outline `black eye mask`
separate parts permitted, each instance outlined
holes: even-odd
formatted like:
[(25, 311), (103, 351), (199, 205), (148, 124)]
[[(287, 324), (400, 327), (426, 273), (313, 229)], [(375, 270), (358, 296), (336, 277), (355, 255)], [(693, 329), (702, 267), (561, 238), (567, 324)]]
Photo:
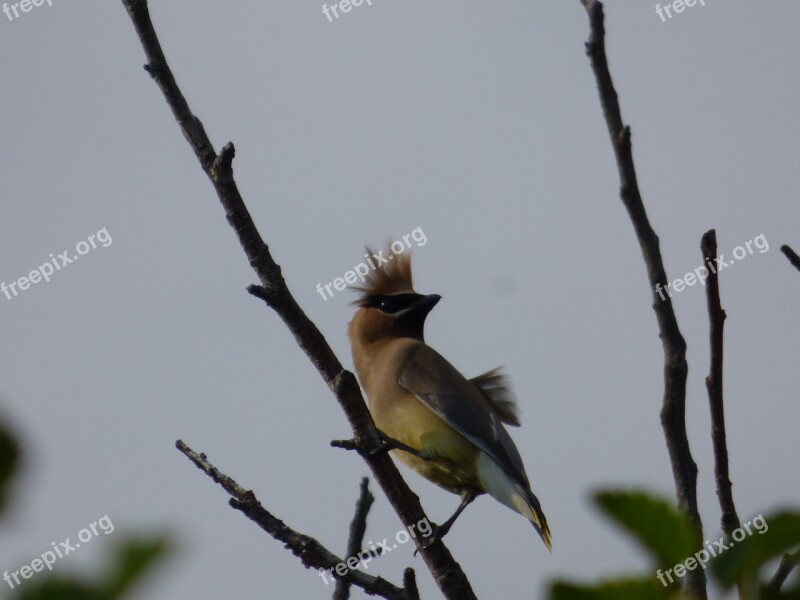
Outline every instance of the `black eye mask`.
[(420, 300), (423, 296), (416, 293), (403, 293), (385, 296), (372, 296), (367, 306), (377, 309), (386, 314), (394, 314), (409, 307), (416, 302)]

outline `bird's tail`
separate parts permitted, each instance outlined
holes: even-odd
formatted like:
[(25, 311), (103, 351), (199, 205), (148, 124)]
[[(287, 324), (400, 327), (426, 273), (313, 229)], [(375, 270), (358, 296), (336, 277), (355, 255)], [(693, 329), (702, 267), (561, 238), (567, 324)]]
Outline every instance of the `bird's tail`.
[(484, 490), (501, 503), (523, 515), (532, 523), (548, 550), (552, 554), (551, 534), (544, 514), (538, 500), (531, 490), (527, 479), (523, 480), (513, 477), (487, 454), (481, 452), (478, 458), (477, 467), (478, 478)]
[(550, 530), (546, 518), (536, 497), (531, 491), (518, 484), (517, 487), (517, 493), (512, 497), (512, 501), (518, 511), (530, 521), (544, 543), (550, 553), (552, 554), (552, 543)]

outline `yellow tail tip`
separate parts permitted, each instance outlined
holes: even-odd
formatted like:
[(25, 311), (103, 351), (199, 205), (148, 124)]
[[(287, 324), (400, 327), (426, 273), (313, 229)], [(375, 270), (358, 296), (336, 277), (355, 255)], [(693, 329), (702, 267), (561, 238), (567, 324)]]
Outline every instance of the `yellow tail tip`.
[(542, 530), (537, 529), (550, 555), (552, 555), (552, 540), (550, 531), (546, 524)]

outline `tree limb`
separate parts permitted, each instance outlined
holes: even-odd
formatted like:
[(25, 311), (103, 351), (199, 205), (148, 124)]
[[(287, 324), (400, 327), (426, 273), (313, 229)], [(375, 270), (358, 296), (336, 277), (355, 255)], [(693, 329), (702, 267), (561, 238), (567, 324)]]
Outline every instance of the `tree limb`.
[(778, 569), (773, 577), (767, 585), (767, 597), (772, 597), (768, 594), (773, 594), (777, 595), (783, 584), (789, 576), (794, 568), (800, 566), (800, 549), (792, 553), (788, 553), (784, 554), (780, 563)]
[(417, 587), (415, 573), (414, 569), (409, 567), (404, 570), (404, 579), (403, 577), (404, 588), (408, 596), (409, 600), (420, 600), (419, 593)]
[[(175, 446), (197, 466), (231, 495), (230, 505), (240, 511), (275, 539), (285, 544), (286, 548), (299, 558), (304, 566), (308, 568), (331, 570), (344, 561), (335, 555), (312, 537), (299, 533), (286, 525), (263, 507), (252, 492), (243, 488), (234, 480), (221, 472), (207, 460), (205, 454), (197, 454), (182, 441), (178, 440)], [(369, 594), (380, 596), (389, 600), (413, 600), (412, 596), (407, 595), (404, 590), (379, 577), (374, 577), (354, 569), (349, 569), (341, 579), (359, 587)], [(331, 575), (339, 579), (339, 574), (334, 570)]]
[[(345, 560), (358, 554), (362, 549), (363, 540), (366, 529), (366, 522), (369, 510), (374, 500), (374, 496), (369, 492), (368, 485), (368, 478), (364, 477), (361, 481), (360, 488), (360, 494), (357, 501), (353, 519), (351, 523)], [(336, 588), (333, 595), (333, 600), (348, 600), (350, 595), (350, 584), (345, 580), (341, 579), (337, 581)]]
[[(380, 439), (354, 375), (344, 369), (321, 333), (299, 306), (289, 291), (280, 269), (260, 235), (241, 196), (233, 177), (232, 162), (235, 152), (233, 144), (227, 143), (217, 155), (200, 121), (191, 111), (170, 69), (153, 26), (146, 0), (122, 0), (140, 40), (148, 62), (145, 68), (160, 88), (184, 135), (212, 184), (246, 255), (260, 281), (259, 296), (276, 311), (337, 398), (351, 426), (356, 440), (361, 444), (379, 446)], [(392, 461), (384, 452), (363, 457), (404, 526), (408, 527), (427, 518), (416, 495), (410, 490)], [(467, 577), (443, 543), (438, 542), (424, 548), (419, 540), (415, 540), (420, 553), (445, 597), (454, 600), (468, 600), (476, 598)]]
[[(710, 272), (705, 284), (710, 327), (710, 371), (705, 381), (709, 399), (711, 417), (713, 450), (715, 458), (715, 473), (717, 492), (721, 510), (721, 524), (723, 530), (729, 538), (740, 525), (740, 521), (736, 512), (732, 491), (732, 484), (729, 478), (729, 464), (726, 437), (723, 396), (723, 336), (726, 314), (721, 305), (718, 272)], [(701, 251), (706, 262), (717, 257), (717, 246), (715, 230), (711, 229), (704, 234), (701, 241)]]
[[(696, 489), (697, 469), (690, 450), (685, 423), (686, 382), (688, 370), (686, 359), (686, 343), (680, 331), (669, 296), (661, 299), (655, 290), (665, 286), (667, 279), (659, 247), (659, 239), (650, 224), (639, 190), (632, 153), (630, 128), (624, 125), (617, 95), (610, 73), (605, 50), (605, 34), (603, 4), (596, 0), (581, 0), (589, 16), (591, 31), (586, 48), (597, 82), (600, 99), (615, 155), (620, 181), (620, 196), (632, 222), (643, 256), (647, 272), (665, 358), (664, 374), (665, 386), (661, 415), (661, 421), (671, 462), (678, 501), (693, 522), (698, 538), (702, 540), (702, 524), (697, 505)], [(689, 571), (687, 585), (691, 594), (698, 599), (706, 599), (705, 575), (701, 569)]]
[(783, 245), (780, 249), (788, 259), (793, 266), (799, 270), (800, 270), (800, 256), (797, 255), (792, 248), (787, 245)]
[[(721, 526), (726, 535), (730, 538), (741, 523), (736, 512), (729, 473), (729, 463), (726, 436), (723, 395), (724, 327), (727, 313), (722, 309), (719, 288), (719, 277), (716, 269), (710, 269), (705, 283), (709, 323), (710, 355), (710, 371), (705, 380), (709, 401), (711, 420), (711, 433), (715, 464), (715, 476), (718, 500), (721, 508)], [(711, 229), (703, 235), (700, 246), (704, 262), (710, 264), (717, 256), (717, 244), (715, 230)], [(745, 598), (749, 583), (739, 580), (738, 585), (740, 598)]]

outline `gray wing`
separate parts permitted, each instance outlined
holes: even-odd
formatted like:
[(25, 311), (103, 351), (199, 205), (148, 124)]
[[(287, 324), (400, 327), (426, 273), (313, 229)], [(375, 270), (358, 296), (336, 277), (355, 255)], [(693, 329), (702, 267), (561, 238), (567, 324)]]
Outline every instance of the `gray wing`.
[(448, 361), (430, 347), (420, 344), (412, 354), (400, 373), (399, 384), (418, 398), (431, 410), (488, 455), (514, 478), (528, 485), (528, 481), (520, 455), (513, 441), (485, 396), (481, 388), (461, 375)]

